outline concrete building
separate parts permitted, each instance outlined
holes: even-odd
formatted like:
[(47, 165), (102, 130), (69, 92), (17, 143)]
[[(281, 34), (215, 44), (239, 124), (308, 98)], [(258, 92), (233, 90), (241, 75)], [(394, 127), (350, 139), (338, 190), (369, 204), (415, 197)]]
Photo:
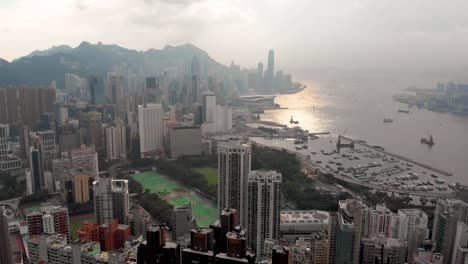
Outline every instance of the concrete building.
[[(98, 164), (98, 157), (94, 147), (81, 146), (81, 148), (71, 150), (70, 158), (65, 158), (54, 160), (52, 164), (52, 174), (58, 191), (60, 191), (64, 200), (65, 201), (70, 204), (75, 203), (86, 202), (92, 199), (92, 183), (98, 176), (99, 171)], [(86, 188), (87, 185), (88, 191)]]
[(8, 146), (7, 133), (8, 129), (7, 125), (1, 124), (0, 125), (0, 171), (4, 171), (8, 172), (13, 173), (21, 171), (22, 167), (22, 165), (21, 160), (17, 157), (8, 154)]
[(169, 128), (169, 151), (171, 159), (176, 159), (181, 156), (186, 155), (202, 155), (202, 148), (201, 144), (202, 140), (202, 132), (200, 127), (196, 126), (188, 126), (190, 127), (182, 126), (175, 126)]
[(439, 200), (434, 211), (434, 221), (432, 235), (432, 240), (435, 244), (435, 252), (440, 253), (444, 256), (443, 263), (447, 264), (452, 262), (452, 256), (456, 232), (457, 224), (460, 221), (466, 224), (468, 223), (468, 204), (465, 203), (459, 200)]
[(58, 206), (46, 205), (42, 205), (38, 211), (30, 211), (26, 213), (26, 220), (28, 227), (29, 236), (39, 235), (44, 234), (61, 234), (65, 236), (68, 242), (70, 239), (69, 216), (67, 207)]
[(118, 122), (113, 126), (108, 126), (105, 128), (107, 157), (110, 160), (121, 159), (125, 159), (127, 155), (127, 146), (126, 127), (122, 123)]
[(31, 146), (30, 149), (30, 171), (31, 193), (35, 193), (40, 190), (45, 186), (44, 171), (42, 155), (41, 149)]
[(195, 220), (192, 213), (192, 207), (191, 203), (184, 204), (186, 205), (176, 207), (173, 209), (172, 222), (173, 230), (172, 232), (174, 241), (176, 241), (180, 238), (189, 237), (191, 231), (195, 226)]
[[(310, 257), (311, 263), (320, 264), (327, 264), (328, 262), (328, 250), (329, 242), (327, 238), (327, 233), (325, 232), (318, 232), (320, 233), (315, 233), (311, 238), (310, 240), (302, 238), (300, 238), (296, 241), (296, 245), (300, 245), (305, 244), (309, 241), (310, 241)], [(296, 264), (304, 263), (305, 261), (305, 260), (301, 262), (297, 261), (299, 262)]]
[(131, 208), (127, 214), (126, 222), (130, 227), (131, 232), (132, 236), (133, 236), (137, 237), (141, 235), (145, 238), (146, 238), (146, 233), (147, 229), (151, 224), (151, 217), (148, 212), (147, 212), (142, 208), (138, 206), (135, 206)]
[(217, 148), (218, 158), (218, 211), (220, 212), (225, 208), (231, 208), (236, 209), (239, 215), (240, 226), (247, 226), (247, 199), (248, 175), (251, 169), (251, 145), (248, 143), (241, 143), (240, 140), (229, 140), (231, 141), (220, 142)]
[(452, 257), (452, 264), (463, 264), (468, 263), (468, 225), (462, 222), (458, 222), (457, 225), (456, 233), (453, 250)]
[(19, 124), (21, 123), (33, 126), (40, 121), (42, 114), (47, 113), (54, 113), (54, 106), (56, 99), (56, 91), (54, 88), (44, 87), (29, 87), (21, 86), (19, 87), (14, 87), (0, 88), (0, 123), (9, 124)]
[(327, 231), (330, 223), (330, 214), (325, 211), (314, 210), (300, 211), (292, 211), (281, 211), (280, 220), (280, 237), (287, 240), (291, 242), (295, 241), (297, 237), (311, 238), (315, 233), (320, 233), (324, 231)]
[(109, 77), (106, 96), (107, 98), (107, 103), (115, 105), (115, 115), (117, 119), (123, 120), (125, 108), (124, 84), (124, 80), (122, 76), (114, 75)]
[(410, 239), (410, 236), (413, 230), (417, 226), (425, 226), (427, 230), (428, 218), (427, 214), (422, 211), (418, 209), (398, 209), (398, 217), (399, 221), (398, 228), (398, 234), (397, 238), (403, 241), (406, 241)]
[(248, 243), (251, 249), (259, 256), (263, 255), (263, 246), (265, 239), (279, 239), (280, 223), (280, 216), (282, 193), (281, 194), (282, 178), (281, 174), (274, 171), (251, 171), (248, 176), (248, 187), (247, 198), (248, 202), (247, 207), (247, 219)]
[(97, 152), (102, 151), (104, 147), (103, 139), (102, 118), (102, 114), (95, 111), (80, 114), (80, 128), (82, 131), (83, 138), (82, 141), (82, 145), (87, 145), (89, 146), (94, 145)]
[(93, 105), (101, 105), (105, 104), (105, 93), (104, 82), (101, 76), (93, 75), (91, 75), (88, 80), (89, 82), (89, 86), (90, 104)]
[(114, 219), (118, 221), (118, 223), (125, 223), (126, 218), (129, 208), (129, 201), (128, 180), (116, 180), (106, 177), (102, 177), (93, 182), (94, 209), (96, 222), (97, 224), (111, 223)]
[(403, 242), (397, 239), (389, 238), (385, 237), (385, 235), (381, 235), (379, 236), (373, 236), (369, 238), (362, 238), (361, 243), (361, 257), (360, 263), (365, 264), (383, 263), (392, 264), (399, 264), (405, 262), (406, 252), (405, 246)]
[(51, 161), (57, 157), (57, 150), (58, 150), (55, 139), (55, 132), (51, 130), (47, 130), (45, 131), (39, 131), (35, 133), (37, 136), (38, 141), (38, 145), (41, 149), (42, 159), (44, 160), (42, 161), (45, 170), (51, 170)]
[(203, 96), (203, 117), (202, 119), (204, 123), (213, 123), (214, 121), (216, 102), (216, 95), (212, 93), (205, 93)]
[(140, 143), (140, 150), (142, 158), (154, 152), (163, 147), (163, 109), (161, 104), (149, 104), (145, 105), (138, 105), (138, 120)]
[(408, 240), (407, 241), (407, 259), (408, 261), (412, 260), (415, 255), (416, 255), (418, 250), (423, 244), (423, 242), (427, 240), (428, 236), (428, 231), (427, 225), (415, 225), (413, 227)]
[(412, 263), (415, 264), (443, 264), (444, 262), (444, 257), (443, 255), (439, 253), (435, 253), (430, 250), (429, 250), (423, 248), (419, 248), (413, 259)]
[[(349, 237), (351, 237), (349, 233), (351, 230), (354, 231), (352, 246), (354, 247), (352, 251), (352, 263), (357, 264), (359, 263), (360, 241), (363, 236), (366, 232), (365, 227), (369, 225), (365, 220), (368, 212), (368, 208), (361, 201), (352, 199), (339, 201), (339, 224), (341, 231), (339, 232), (343, 234), (343, 241), (346, 241), (346, 246), (349, 246)], [(342, 263), (338, 261), (345, 261), (345, 263), (349, 263), (349, 255), (345, 255), (341, 260), (336, 259), (337, 263)]]
[(330, 223), (328, 233), (329, 244), (328, 253), (328, 257), (329, 263), (343, 264), (347, 264), (354, 263), (354, 258), (360, 254), (355, 252), (355, 244), (354, 246), (356, 232), (356, 228), (353, 222), (345, 216), (338, 212), (330, 212)]
[(367, 236), (365, 237), (385, 235), (385, 237), (392, 238), (396, 237), (397, 232), (398, 220), (398, 216), (388, 209), (385, 204), (378, 204), (374, 207), (372, 207), (367, 210), (365, 209), (362, 210), (362, 218), (365, 223), (369, 223), (368, 230), (365, 225), (361, 225), (361, 236)]

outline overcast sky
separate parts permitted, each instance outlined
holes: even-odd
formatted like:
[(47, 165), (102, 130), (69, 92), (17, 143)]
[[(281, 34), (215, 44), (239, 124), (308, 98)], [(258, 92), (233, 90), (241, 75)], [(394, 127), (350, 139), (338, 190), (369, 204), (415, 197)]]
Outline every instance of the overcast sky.
[(268, 49), (274, 48), (278, 67), (291, 72), (312, 69), (363, 69), (446, 70), (468, 66), (468, 0), (462, 0), (277, 0), (39, 0), (0, 0), (0, 57), (10, 61), (38, 49), (46, 49), (54, 45), (66, 44), (74, 47), (84, 40), (94, 43), (100, 41), (139, 50), (151, 48), (162, 48), (167, 44), (178, 45), (190, 42), (207, 51), (214, 59), (228, 65), (232, 60), (246, 67), (254, 66), (260, 61), (266, 62)]

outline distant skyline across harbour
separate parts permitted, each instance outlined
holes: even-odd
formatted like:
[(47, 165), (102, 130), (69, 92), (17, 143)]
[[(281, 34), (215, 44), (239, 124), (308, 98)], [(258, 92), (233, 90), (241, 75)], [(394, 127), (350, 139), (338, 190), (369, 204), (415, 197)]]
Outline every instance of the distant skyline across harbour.
[[(352, 138), (366, 141), (372, 145), (378, 145), (393, 153), (405, 156), (417, 161), (425, 163), (437, 168), (453, 173), (453, 179), (463, 184), (468, 184), (466, 173), (468, 167), (466, 131), (468, 131), (468, 117), (456, 115), (449, 113), (438, 113), (414, 107), (408, 108), (409, 114), (397, 112), (401, 108), (407, 109), (406, 105), (393, 101), (392, 95), (415, 83), (428, 85), (433, 82), (429, 80), (398, 81), (394, 82), (383, 79), (369, 79), (359, 82), (349, 80), (345, 82), (336, 81), (319, 82), (303, 81), (309, 87), (298, 94), (280, 95), (275, 98), (275, 103), (286, 109), (268, 110), (261, 116), (262, 120), (272, 121), (291, 126), (289, 122), (291, 117), (299, 121), (299, 126), (312, 132), (329, 132), (333, 135), (345, 135)], [(429, 135), (433, 135), (435, 143), (432, 147), (420, 143), (420, 139)], [(393, 123), (386, 123), (382, 121), (386, 118), (394, 119)]]

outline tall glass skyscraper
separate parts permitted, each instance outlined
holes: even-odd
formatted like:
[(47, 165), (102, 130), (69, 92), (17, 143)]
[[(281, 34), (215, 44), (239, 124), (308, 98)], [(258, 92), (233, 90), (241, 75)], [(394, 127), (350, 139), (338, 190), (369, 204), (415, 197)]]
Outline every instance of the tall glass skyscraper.
[(101, 105), (105, 103), (105, 95), (104, 84), (103, 80), (101, 76), (93, 75), (92, 74), (89, 78), (90, 99), (91, 106), (92, 105)]

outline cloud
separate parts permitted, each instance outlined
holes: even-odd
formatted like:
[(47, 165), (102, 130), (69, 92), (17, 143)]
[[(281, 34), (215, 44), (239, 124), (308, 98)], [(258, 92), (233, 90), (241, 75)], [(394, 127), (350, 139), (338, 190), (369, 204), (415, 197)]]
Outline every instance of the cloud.
[(467, 64), (468, 56), (465, 51), (468, 41), (468, 16), (464, 15), (468, 7), (468, 0), (451, 0), (450, 4), (440, 1), (414, 0), (395, 0), (391, 1), (357, 0), (350, 1), (334, 0), (159, 0), (16, 0), (5, 7), (0, 4), (0, 17), (10, 23), (2, 29), (2, 41), (0, 45), (0, 56), (10, 60), (26, 54), (35, 49), (45, 49), (59, 44), (77, 45), (82, 41), (112, 43), (140, 50), (190, 42), (203, 48), (216, 59), (227, 64), (234, 60), (244, 66), (254, 66), (260, 61), (266, 62), (267, 50), (274, 47), (278, 65), (284, 69), (341, 68), (349, 69), (383, 67), (395, 69), (461, 67)]

